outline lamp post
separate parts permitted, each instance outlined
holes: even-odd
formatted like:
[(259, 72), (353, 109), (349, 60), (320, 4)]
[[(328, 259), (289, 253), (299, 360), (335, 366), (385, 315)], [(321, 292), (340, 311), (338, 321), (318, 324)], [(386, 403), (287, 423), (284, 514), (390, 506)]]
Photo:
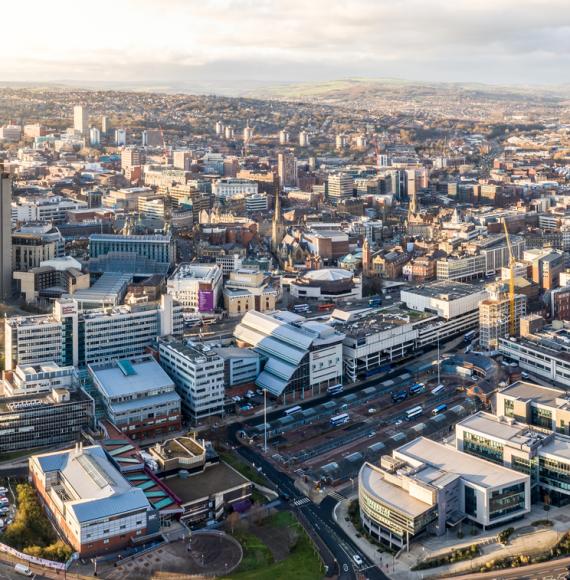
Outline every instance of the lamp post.
[(267, 400), (266, 402), (267, 396), (267, 391), (264, 387), (263, 391), (264, 397), (264, 453), (267, 453)]

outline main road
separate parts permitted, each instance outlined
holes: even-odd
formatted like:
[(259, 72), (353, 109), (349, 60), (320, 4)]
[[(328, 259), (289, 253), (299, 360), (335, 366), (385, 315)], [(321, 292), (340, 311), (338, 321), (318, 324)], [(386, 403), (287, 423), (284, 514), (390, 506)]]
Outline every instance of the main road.
[[(235, 428), (230, 435), (237, 447), (237, 452), (245, 459), (259, 468), (264, 474), (277, 488), (282, 496), (288, 497), (291, 504), (301, 510), (304, 516), (314, 531), (322, 540), (333, 555), (338, 565), (338, 578), (345, 580), (352, 580), (356, 578), (367, 578), (371, 580), (387, 580), (387, 576), (377, 568), (376, 564), (372, 562), (361, 553), (351, 539), (338, 524), (333, 517), (333, 511), (337, 503), (332, 497), (325, 498), (319, 506), (312, 502), (297, 490), (292, 479), (286, 474), (277, 469), (261, 455), (248, 447), (241, 446), (236, 437), (237, 428)], [(355, 555), (361, 556), (362, 564), (358, 566), (354, 560)]]

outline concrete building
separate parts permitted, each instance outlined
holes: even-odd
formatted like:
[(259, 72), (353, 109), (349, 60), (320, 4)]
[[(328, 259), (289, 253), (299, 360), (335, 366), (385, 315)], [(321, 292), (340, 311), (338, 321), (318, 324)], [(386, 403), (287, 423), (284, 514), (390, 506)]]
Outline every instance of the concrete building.
[(209, 416), (223, 414), (225, 393), (224, 388), (224, 360), (211, 347), (200, 344), (189, 344), (169, 338), (164, 338), (159, 341), (160, 364), (173, 380), (176, 386), (176, 390), (181, 399), (183, 413), (195, 423)]
[(222, 292), (223, 278), (222, 268), (218, 265), (210, 264), (188, 263), (190, 264), (180, 264), (168, 279), (167, 284), (167, 293), (181, 304), (184, 310), (188, 312), (213, 312), (217, 306)]
[(29, 461), (30, 477), (53, 521), (65, 539), (81, 557), (90, 557), (116, 551), (131, 545), (132, 540), (158, 532), (160, 525), (158, 512), (154, 510), (141, 489), (132, 486), (108, 459), (103, 448), (99, 446), (83, 447), (78, 445), (75, 449), (32, 456)]
[(56, 258), (62, 257), (64, 252), (64, 241), (63, 237), (58, 229), (50, 224), (29, 224), (21, 227), (12, 233), (12, 268), (14, 272), (27, 271), (33, 268), (39, 267), (42, 262)]
[(151, 355), (142, 356), (101, 363), (93, 363), (88, 366), (89, 373), (95, 387), (99, 393), (108, 419), (119, 429), (131, 438), (143, 440), (179, 430), (181, 426), (181, 400), (175, 389), (173, 381)]
[(289, 284), (290, 292), (293, 297), (300, 300), (313, 302), (318, 301), (329, 302), (344, 298), (349, 298), (360, 299), (362, 296), (362, 287), (361, 280), (348, 271), (343, 269), (339, 269), (325, 268), (327, 269), (311, 270), (300, 276)]
[(216, 196), (226, 199), (232, 198), (238, 196), (243, 196), (243, 197), (259, 193), (258, 192), (258, 186), (257, 182), (251, 180), (232, 178), (223, 178), (214, 182), (212, 189), (212, 193)]
[[(508, 284), (497, 282), (492, 284), (487, 285), (488, 297), (481, 301), (479, 308), (479, 344), (482, 349), (493, 351), (498, 349), (499, 343), (499, 339), (510, 336), (511, 332), (511, 319), (509, 289)], [(514, 298), (514, 322), (515, 336), (518, 336), (520, 332), (520, 320), (526, 313), (526, 296), (517, 293)]]
[(279, 144), (281, 145), (285, 145), (289, 143), (290, 139), (290, 134), (288, 130), (282, 129), (279, 133)]
[(328, 325), (319, 322), (307, 320), (303, 317), (286, 311), (279, 311), (271, 315), (248, 311), (233, 332), (239, 347), (250, 347), (266, 361), (263, 370), (257, 378), (256, 385), (275, 397), (290, 398), (304, 398), (305, 391), (321, 393), (328, 387), (342, 382), (342, 342), (345, 335)]
[(292, 188), (296, 187), (298, 183), (297, 170), (297, 161), (293, 152), (284, 151), (286, 152), (279, 152), (277, 157), (278, 165), (278, 171), (279, 183), (281, 188)]
[(21, 196), (11, 204), (11, 218), (13, 225), (34, 222), (50, 222), (54, 224), (60, 224), (67, 221), (67, 212), (87, 208), (88, 204), (84, 201), (67, 199), (61, 196), (56, 195), (47, 197), (29, 196), (30, 197)]
[(330, 174), (327, 180), (327, 189), (326, 191), (327, 199), (333, 203), (338, 203), (343, 200), (353, 197), (354, 182), (352, 176), (346, 173)]
[(140, 150), (136, 147), (132, 146), (123, 148), (121, 152), (121, 169), (125, 171), (133, 167), (140, 166), (143, 161), (143, 157)]
[(74, 108), (74, 130), (83, 136), (87, 136), (89, 131), (88, 116), (89, 116), (88, 111), (86, 108), (80, 105), (76, 105)]
[(127, 133), (126, 129), (120, 128), (119, 128), (115, 130), (114, 135), (114, 140), (115, 144), (117, 147), (126, 146), (127, 142)]
[(278, 296), (278, 290), (271, 285), (267, 276), (258, 270), (252, 269), (242, 268), (229, 274), (229, 278), (226, 282), (223, 289), (224, 307), (229, 316), (240, 316), (248, 311), (255, 310), (260, 312), (273, 311), (275, 307)]
[(5, 371), (0, 385), (0, 424), (2, 428), (2, 437), (0, 437), (0, 453), (8, 453), (79, 441), (82, 431), (93, 426), (95, 407), (93, 399), (80, 389), (75, 368), (71, 366), (61, 367), (54, 362), (22, 367), (17, 366), (14, 371)]
[(533, 249), (524, 251), (524, 260), (529, 262), (532, 266), (532, 279), (542, 290), (551, 290), (559, 286), (559, 277), (565, 268), (564, 253), (560, 251), (548, 249)]
[(10, 175), (4, 171), (4, 165), (0, 163), (0, 297), (3, 301), (10, 297), (11, 293), (13, 264), (12, 263), (11, 209), (12, 195), (12, 185)]
[(359, 473), (359, 499), (361, 519), (365, 529), (372, 537), (394, 549), (409, 548), (410, 541), (428, 531), (443, 536), (448, 526), (457, 526), (464, 518), (485, 528), (496, 526), (525, 515), (530, 511), (531, 497), (530, 477), (525, 474), (494, 464), (423, 437), (419, 437), (393, 451), (392, 456), (383, 456), (379, 467), (365, 462)]
[(192, 163), (192, 151), (183, 149), (185, 150), (175, 150), (172, 155), (173, 167), (176, 169), (180, 169), (184, 171), (190, 171)]
[(231, 347), (218, 347), (213, 349), (224, 361), (224, 369), (225, 383), (226, 387), (233, 387), (244, 384), (253, 384), (260, 372), (261, 368), (261, 358), (259, 354), (251, 350), (247, 349)]
[(10, 371), (18, 365), (22, 366), (53, 361), (60, 365), (82, 367), (90, 363), (101, 362), (142, 355), (153, 343), (157, 337), (169, 335), (181, 336), (183, 331), (182, 309), (168, 296), (162, 296), (160, 303), (153, 303), (79, 312), (77, 303), (72, 299), (56, 300), (52, 315), (10, 317), (5, 319), (5, 368)]

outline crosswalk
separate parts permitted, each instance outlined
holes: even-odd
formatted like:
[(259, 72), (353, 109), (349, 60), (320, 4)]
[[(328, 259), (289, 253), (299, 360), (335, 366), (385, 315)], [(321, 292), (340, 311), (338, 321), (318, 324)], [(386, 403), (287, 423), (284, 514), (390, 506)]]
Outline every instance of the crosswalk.
[(343, 501), (347, 498), (340, 493), (335, 491), (331, 491), (327, 494), (332, 497), (338, 501)]
[(304, 497), (293, 501), (294, 505), (297, 506), (301, 506), (311, 502), (310, 498)]

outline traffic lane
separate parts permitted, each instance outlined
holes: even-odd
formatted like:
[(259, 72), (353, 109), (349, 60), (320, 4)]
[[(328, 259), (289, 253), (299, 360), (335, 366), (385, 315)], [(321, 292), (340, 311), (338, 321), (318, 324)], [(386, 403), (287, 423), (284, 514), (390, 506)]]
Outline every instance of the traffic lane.
[(512, 570), (498, 570), (484, 573), (468, 574), (458, 577), (462, 580), (552, 580), (565, 579), (569, 574), (570, 562), (570, 558), (563, 558), (565, 559), (556, 560), (519, 568)]

